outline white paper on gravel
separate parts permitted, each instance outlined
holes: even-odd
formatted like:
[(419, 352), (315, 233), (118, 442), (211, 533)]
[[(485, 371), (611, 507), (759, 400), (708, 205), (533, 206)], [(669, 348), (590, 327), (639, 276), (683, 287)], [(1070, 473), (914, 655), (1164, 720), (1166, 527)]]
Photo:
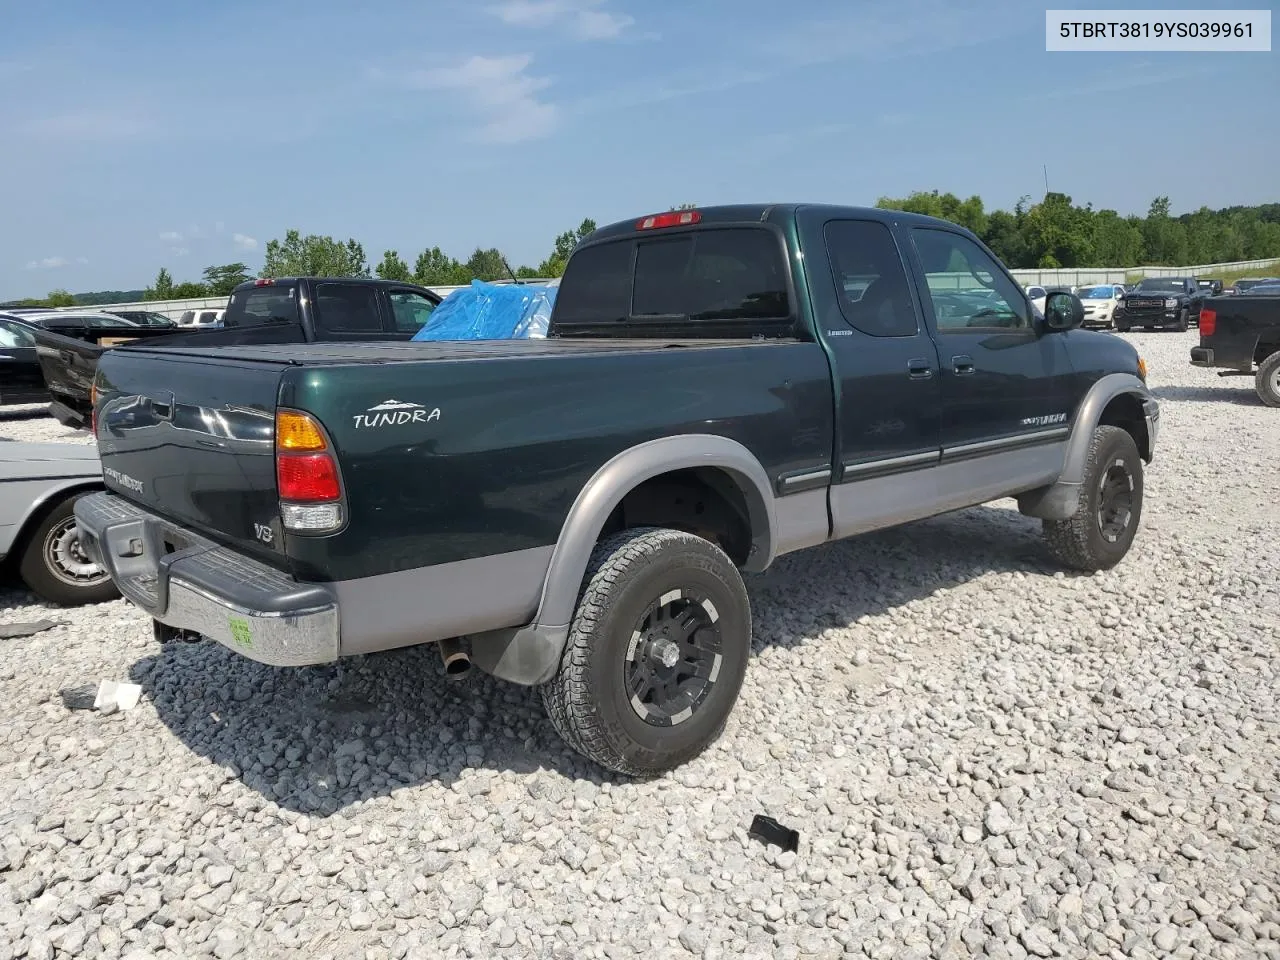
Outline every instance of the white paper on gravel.
[(94, 709), (106, 713), (129, 710), (136, 706), (139, 701), (141, 693), (141, 687), (136, 684), (104, 680), (100, 683), (94, 705)]

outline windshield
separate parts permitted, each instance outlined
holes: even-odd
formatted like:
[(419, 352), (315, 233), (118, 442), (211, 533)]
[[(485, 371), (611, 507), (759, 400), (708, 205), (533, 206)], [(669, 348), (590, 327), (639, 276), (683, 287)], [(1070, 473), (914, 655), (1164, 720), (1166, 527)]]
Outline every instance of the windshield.
[(1185, 281), (1178, 279), (1143, 279), (1137, 287), (1135, 292), (1154, 293), (1170, 292), (1177, 293), (1185, 292)]
[(1082, 299), (1109, 299), (1113, 297), (1115, 288), (1110, 285), (1102, 285), (1100, 286), (1086, 287), (1081, 289), (1078, 295)]

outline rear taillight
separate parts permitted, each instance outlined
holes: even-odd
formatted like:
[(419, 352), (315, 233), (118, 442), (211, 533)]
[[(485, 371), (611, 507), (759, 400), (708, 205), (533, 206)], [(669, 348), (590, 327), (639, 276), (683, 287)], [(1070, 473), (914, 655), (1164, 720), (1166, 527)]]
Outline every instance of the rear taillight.
[(1198, 327), (1201, 336), (1211, 336), (1215, 333), (1217, 316), (1216, 310), (1206, 307), (1201, 310)]
[(281, 409), (276, 416), (276, 478), (283, 528), (298, 532), (330, 532), (343, 524), (342, 489), (338, 465), (320, 424), (309, 414)]

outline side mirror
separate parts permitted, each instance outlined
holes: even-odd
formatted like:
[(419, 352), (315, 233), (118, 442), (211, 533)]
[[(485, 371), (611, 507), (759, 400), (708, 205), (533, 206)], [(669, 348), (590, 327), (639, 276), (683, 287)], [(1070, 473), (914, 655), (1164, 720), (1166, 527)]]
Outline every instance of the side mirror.
[(1048, 295), (1044, 310), (1045, 324), (1050, 331), (1066, 331), (1080, 326), (1084, 317), (1084, 308), (1082, 302), (1076, 295), (1065, 292), (1056, 292)]

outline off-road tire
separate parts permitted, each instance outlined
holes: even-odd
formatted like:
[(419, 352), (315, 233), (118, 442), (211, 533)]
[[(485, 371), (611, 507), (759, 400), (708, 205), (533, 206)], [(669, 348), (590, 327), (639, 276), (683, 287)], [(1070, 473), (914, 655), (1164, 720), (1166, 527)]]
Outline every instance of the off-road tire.
[(1271, 407), (1280, 407), (1280, 350), (1265, 358), (1259, 365), (1255, 378), (1255, 387), (1257, 395), (1264, 405)]
[(110, 601), (118, 598), (119, 594), (110, 577), (102, 570), (96, 578), (71, 583), (69, 574), (57, 572), (52, 542), (74, 517), (73, 509), (78, 496), (71, 496), (56, 504), (26, 536), (19, 563), (19, 573), (24, 583), (39, 597), (47, 602), (62, 606), (73, 606)]
[(1112, 324), (1115, 331), (1119, 333), (1124, 333), (1130, 331), (1130, 325), (1128, 321), (1124, 319), (1113, 319)]
[(1180, 313), (1174, 327), (1176, 332), (1186, 332), (1189, 327), (1189, 311), (1185, 307)]
[[(751, 608), (739, 571), (718, 546), (692, 534), (665, 528), (634, 528), (602, 540), (592, 554), (558, 673), (541, 688), (544, 705), (555, 729), (569, 746), (595, 763), (614, 772), (641, 778), (661, 775), (695, 758), (720, 736), (738, 698), (750, 652)], [(624, 678), (632, 638), (647, 608), (671, 591), (683, 588), (703, 592), (716, 608), (722, 661), (705, 697), (688, 718), (668, 727), (650, 725), (632, 706)]]
[[(1088, 572), (1110, 569), (1122, 560), (1130, 548), (1140, 524), (1144, 489), (1143, 464), (1133, 437), (1121, 427), (1102, 425), (1094, 430), (1076, 512), (1067, 520), (1043, 520), (1043, 531), (1049, 550), (1056, 560), (1067, 568)], [(1131, 507), (1127, 526), (1114, 543), (1105, 538), (1099, 516), (1100, 488), (1111, 467), (1119, 465), (1131, 480)]]

